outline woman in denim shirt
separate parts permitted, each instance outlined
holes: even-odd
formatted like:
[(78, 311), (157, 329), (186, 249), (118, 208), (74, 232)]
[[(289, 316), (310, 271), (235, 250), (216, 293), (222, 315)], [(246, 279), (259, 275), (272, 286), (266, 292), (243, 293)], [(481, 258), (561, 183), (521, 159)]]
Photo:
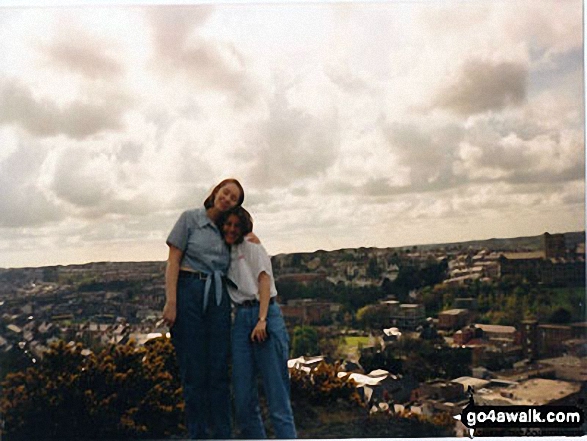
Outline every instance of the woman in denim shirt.
[(243, 241), (243, 236), (251, 232), (253, 228), (252, 219), (247, 211), (239, 206), (223, 214), (220, 223), (226, 243), (231, 245), (231, 261), (228, 273), (229, 283), (228, 290), (235, 307), (235, 316), (232, 331), (232, 371), (236, 416), (236, 422), (242, 438), (253, 439), (267, 438), (260, 412), (257, 388), (257, 376), (261, 377), (268, 404), (269, 414), (275, 435), (279, 439), (296, 438), (296, 432), (291, 404), (288, 366), (289, 340), (284, 320), (279, 306), (275, 301), (276, 291), (270, 258), (261, 244)]
[(193, 439), (211, 438), (226, 439), (231, 438), (230, 397), (228, 367), (230, 343), (231, 312), (230, 302), (223, 278), (228, 269), (230, 261), (229, 249), (223, 240), (216, 222), (221, 214), (234, 207), (241, 205), (244, 199), (244, 190), (236, 179), (226, 179), (217, 185), (201, 207), (183, 212), (166, 240), (169, 250), (165, 275), (166, 283), (166, 301), (163, 313), (163, 320), (171, 329), (172, 340), (177, 356), (185, 404), (186, 425), (189, 437)]

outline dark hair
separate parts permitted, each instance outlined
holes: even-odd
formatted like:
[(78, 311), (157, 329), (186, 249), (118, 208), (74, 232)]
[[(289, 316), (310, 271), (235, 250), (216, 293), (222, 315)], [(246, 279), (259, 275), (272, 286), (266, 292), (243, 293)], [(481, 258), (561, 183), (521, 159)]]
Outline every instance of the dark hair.
[(242, 186), (239, 181), (233, 178), (229, 178), (223, 180), (214, 188), (209, 196), (205, 199), (204, 204), (205, 208), (208, 209), (214, 206), (214, 203), (216, 195), (221, 188), (228, 184), (234, 184), (239, 188), (240, 192), (240, 196), (237, 202), (237, 206), (239, 206), (243, 203), (244, 199), (244, 190)]
[(235, 216), (239, 219), (239, 223), (241, 231), (241, 236), (236, 240), (235, 244), (242, 243), (245, 236), (253, 231), (253, 222), (252, 217), (248, 211), (241, 206), (236, 206), (222, 213), (218, 221), (218, 224), (223, 235), (223, 227), (225, 223), (231, 215)]

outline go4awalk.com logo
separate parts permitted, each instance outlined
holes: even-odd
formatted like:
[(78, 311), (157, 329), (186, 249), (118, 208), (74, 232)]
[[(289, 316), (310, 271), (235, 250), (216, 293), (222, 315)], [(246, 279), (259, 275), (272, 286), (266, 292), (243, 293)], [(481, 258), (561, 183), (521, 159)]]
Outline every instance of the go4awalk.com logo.
[(509, 435), (585, 435), (581, 429), (585, 422), (585, 415), (583, 410), (576, 406), (499, 406), (475, 405), (472, 391), (469, 389), (469, 402), (460, 415), (453, 417), (461, 421), (469, 430), (469, 434), (472, 439), (476, 429), (483, 429), (483, 435), (497, 434)]

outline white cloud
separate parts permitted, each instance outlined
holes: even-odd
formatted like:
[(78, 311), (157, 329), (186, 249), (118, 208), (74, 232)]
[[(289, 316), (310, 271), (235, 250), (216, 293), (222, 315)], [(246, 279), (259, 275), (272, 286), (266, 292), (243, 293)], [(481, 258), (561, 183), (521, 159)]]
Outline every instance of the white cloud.
[(54, 41), (48, 46), (41, 46), (40, 50), (45, 54), (49, 62), (59, 68), (79, 74), (93, 80), (98, 79), (111, 80), (124, 74), (124, 66), (117, 60), (116, 56), (109, 54), (107, 45), (100, 41), (92, 40), (92, 37), (80, 32), (77, 34), (64, 36), (61, 40)]
[(491, 237), (537, 234), (584, 228), (584, 137), (582, 5), (578, 0), (564, 2), (478, 2), (288, 3), (72, 8), (0, 8), (0, 185), (0, 267), (45, 261), (56, 263), (53, 250), (59, 245), (63, 261), (87, 260), (165, 258), (164, 238), (181, 210), (199, 205), (217, 181), (232, 175), (245, 185), (245, 204), (255, 216), (255, 228), (271, 253), (357, 246), (388, 246)]
[(88, 102), (80, 100), (74, 101), (62, 108), (48, 98), (37, 99), (29, 88), (14, 79), (0, 80), (0, 124), (18, 125), (30, 134), (40, 137), (54, 136), (62, 134), (78, 139), (82, 139), (94, 134), (104, 131), (119, 131), (123, 129), (123, 124), (121, 118), (127, 104), (123, 99), (117, 97), (107, 103), (101, 102)]
[(231, 94), (237, 107), (247, 107), (256, 100), (257, 87), (247, 73), (247, 62), (234, 44), (228, 44), (208, 39), (198, 33), (199, 29), (214, 11), (213, 7), (206, 5), (197, 6), (157, 7), (149, 11), (151, 20), (153, 24), (154, 63), (158, 69), (172, 76), (181, 75), (182, 80), (191, 82), (196, 86)]
[(60, 220), (64, 217), (60, 207), (50, 197), (39, 181), (39, 171), (46, 157), (46, 152), (35, 142), (28, 140), (24, 140), (6, 157), (0, 161), (0, 186), (2, 190), (0, 194), (0, 228), (4, 227), (13, 228), (24, 226), (37, 226)]
[(308, 112), (291, 106), (284, 93), (278, 92), (269, 105), (268, 119), (259, 123), (256, 136), (248, 142), (244, 151), (239, 151), (239, 160), (250, 162), (250, 168), (248, 172), (248, 180), (254, 186), (260, 188), (266, 187), (271, 188), (291, 185), (297, 181), (316, 177), (324, 174), (337, 158), (339, 146), (339, 128), (336, 113), (315, 116)]

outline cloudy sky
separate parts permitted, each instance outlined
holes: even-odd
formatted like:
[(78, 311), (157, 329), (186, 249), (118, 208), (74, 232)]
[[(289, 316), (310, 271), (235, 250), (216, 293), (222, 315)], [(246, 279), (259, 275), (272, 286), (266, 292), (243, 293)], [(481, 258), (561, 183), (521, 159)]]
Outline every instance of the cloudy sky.
[(387, 247), (584, 230), (585, 220), (585, 183), (582, 1), (403, 0), (374, 3), (288, 2), (184, 4), (179, 6), (124, 3), (50, 7), (12, 5), (0, 9), (0, 268), (110, 261), (165, 260), (167, 255), (165, 238), (182, 210), (200, 206), (213, 185), (225, 177), (236, 177), (245, 185), (245, 206), (253, 213), (256, 231), (270, 254), (364, 246)]

